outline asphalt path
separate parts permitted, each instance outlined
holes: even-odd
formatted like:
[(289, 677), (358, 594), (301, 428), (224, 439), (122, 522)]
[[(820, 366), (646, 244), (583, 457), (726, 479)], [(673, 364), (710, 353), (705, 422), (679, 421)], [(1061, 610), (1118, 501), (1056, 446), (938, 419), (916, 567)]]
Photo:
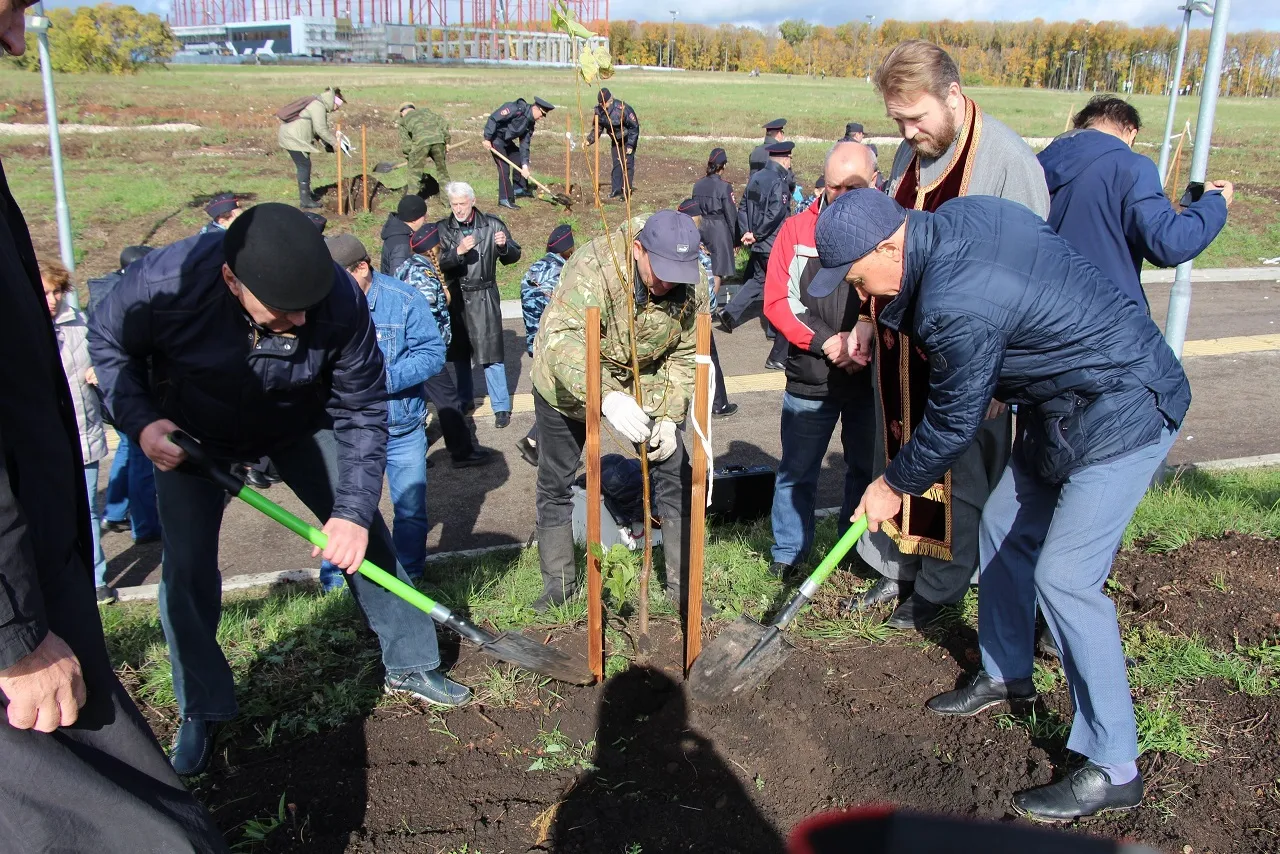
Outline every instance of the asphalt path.
[[(1280, 450), (1275, 423), (1280, 408), (1276, 393), (1280, 378), (1280, 283), (1273, 281), (1195, 284), (1185, 364), (1193, 386), (1194, 402), (1171, 458), (1173, 464), (1266, 454)], [(486, 467), (453, 470), (448, 453), (438, 441), (431, 449), (428, 475), (429, 547), (434, 552), (527, 542), (533, 533), (535, 469), (522, 460), (514, 445), (534, 423), (528, 404), (530, 359), (523, 351), (523, 330), (519, 319), (505, 322), (509, 380), (516, 393), (516, 411), (508, 428), (497, 431), (485, 406), (477, 412), (474, 425), (478, 440), (498, 457)], [(730, 334), (715, 332), (721, 360), (738, 414), (712, 422), (716, 468), (735, 464), (776, 466), (780, 455), (779, 417), (782, 393), (779, 375), (763, 368), (768, 346), (758, 324), (751, 323)], [(225, 577), (315, 566), (305, 543), (240, 502), (231, 502), (225, 513), (218, 558)], [(159, 581), (160, 546), (133, 544), (127, 533), (104, 536), (111, 584), (129, 586)], [(820, 480), (818, 507), (838, 505), (843, 460), (837, 433), (830, 444)], [(1146, 286), (1157, 322), (1163, 323), (1169, 288), (1165, 283)], [(307, 518), (307, 512), (285, 485), (275, 485), (266, 496)], [(389, 521), (392, 507), (384, 492), (382, 511)], [(603, 439), (605, 453), (612, 449), (608, 432)], [(483, 379), (477, 371), (475, 388), (484, 389)]]

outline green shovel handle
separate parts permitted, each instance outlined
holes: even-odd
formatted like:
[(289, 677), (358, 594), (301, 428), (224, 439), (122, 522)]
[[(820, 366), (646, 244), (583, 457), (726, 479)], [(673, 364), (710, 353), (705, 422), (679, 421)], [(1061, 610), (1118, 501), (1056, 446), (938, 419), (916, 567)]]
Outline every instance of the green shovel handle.
[(868, 526), (866, 515), (857, 518), (800, 587), (795, 595), (775, 618), (771, 625), (780, 629), (785, 628), (799, 612), (813, 597), (820, 587), (866, 531)]

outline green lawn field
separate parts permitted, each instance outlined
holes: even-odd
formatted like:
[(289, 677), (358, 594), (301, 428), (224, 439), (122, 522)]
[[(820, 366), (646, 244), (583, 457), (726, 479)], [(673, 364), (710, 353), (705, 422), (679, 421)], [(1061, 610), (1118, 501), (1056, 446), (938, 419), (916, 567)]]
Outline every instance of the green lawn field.
[[(566, 128), (581, 138), (595, 94), (568, 70), (365, 66), (289, 67), (174, 67), (128, 77), (58, 76), (56, 85), (63, 122), (128, 126), (178, 121), (199, 125), (199, 131), (168, 133), (130, 131), (93, 135), (64, 135), (63, 143), (79, 280), (111, 270), (120, 248), (156, 230), (151, 243), (169, 242), (194, 232), (204, 220), (193, 199), (222, 190), (256, 194), (256, 199), (296, 202), (292, 165), (275, 144), (277, 107), (326, 85), (340, 85), (350, 101), (338, 114), (345, 132), (358, 142), (361, 124), (368, 128), (369, 164), (400, 157), (392, 122), (395, 105), (406, 99), (447, 115), (456, 141), (472, 140), (450, 156), (452, 177), (473, 183), (483, 208), (494, 208), (496, 172), (477, 141), (488, 113), (508, 99), (538, 95), (561, 105), (534, 138), (534, 171), (558, 185), (564, 183)], [(635, 206), (646, 211), (679, 202), (699, 176), (709, 148), (722, 143), (730, 155), (729, 179), (740, 189), (746, 178), (746, 156), (764, 120), (784, 115), (794, 136), (819, 140), (799, 144), (794, 168), (805, 187), (817, 176), (829, 140), (839, 137), (847, 120), (862, 121), (874, 137), (896, 134), (871, 86), (862, 80), (623, 71), (608, 82), (613, 92), (636, 107), (642, 124)], [(1247, 266), (1280, 254), (1280, 160), (1272, 151), (1272, 130), (1280, 121), (1280, 103), (1258, 99), (1220, 100), (1209, 177), (1232, 179), (1239, 189), (1227, 229), (1198, 262), (1199, 266)], [(14, 192), (30, 222), (42, 255), (57, 253), (52, 180), (46, 144), (40, 136), (0, 136), (0, 152)], [(1007, 89), (972, 89), (967, 91), (988, 111), (1027, 137), (1050, 137), (1062, 131), (1070, 113), (1084, 104), (1085, 94)], [(560, 221), (571, 222), (582, 236), (604, 228), (587, 194), (570, 214), (543, 202), (529, 202), (505, 219), (526, 252), (521, 262), (501, 272), (504, 295), (513, 297), (522, 271), (540, 255), (547, 232)], [(44, 118), (39, 75), (3, 68), (0, 121), (41, 122)], [(1134, 100), (1148, 124), (1139, 139), (1140, 150), (1155, 156), (1164, 118), (1165, 100), (1148, 96)], [(331, 219), (330, 231), (352, 230), (364, 239), (376, 257), (385, 206), (378, 212)], [(574, 184), (589, 178), (594, 148), (573, 153)], [(333, 183), (335, 157), (317, 156), (313, 184)], [(1177, 123), (1195, 119), (1198, 98), (1182, 98)], [(887, 171), (894, 147), (881, 145), (881, 167)], [(605, 222), (621, 219), (621, 207), (605, 206)], [(343, 165), (348, 175), (360, 172), (359, 155)], [(432, 200), (433, 216), (444, 216), (444, 204)]]

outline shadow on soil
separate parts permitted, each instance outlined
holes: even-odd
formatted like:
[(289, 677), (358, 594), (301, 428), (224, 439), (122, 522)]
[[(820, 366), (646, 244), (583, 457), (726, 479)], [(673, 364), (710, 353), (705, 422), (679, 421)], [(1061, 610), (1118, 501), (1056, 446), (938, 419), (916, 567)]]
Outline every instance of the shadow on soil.
[(579, 779), (559, 809), (546, 850), (567, 854), (579, 852), (696, 850), (746, 854), (779, 854), (785, 850), (782, 838), (755, 806), (731, 767), (717, 753), (710, 741), (691, 730), (684, 691), (674, 680), (658, 670), (636, 666), (606, 683), (601, 703), (593, 770)]

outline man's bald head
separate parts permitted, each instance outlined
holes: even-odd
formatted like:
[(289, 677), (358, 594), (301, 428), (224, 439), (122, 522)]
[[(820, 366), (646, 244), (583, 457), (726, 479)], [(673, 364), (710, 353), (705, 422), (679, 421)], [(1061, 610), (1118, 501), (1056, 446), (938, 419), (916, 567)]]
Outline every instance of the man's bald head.
[(825, 200), (828, 205), (842, 194), (850, 190), (875, 186), (877, 171), (876, 156), (868, 146), (862, 143), (849, 141), (836, 143), (829, 152), (824, 168)]

